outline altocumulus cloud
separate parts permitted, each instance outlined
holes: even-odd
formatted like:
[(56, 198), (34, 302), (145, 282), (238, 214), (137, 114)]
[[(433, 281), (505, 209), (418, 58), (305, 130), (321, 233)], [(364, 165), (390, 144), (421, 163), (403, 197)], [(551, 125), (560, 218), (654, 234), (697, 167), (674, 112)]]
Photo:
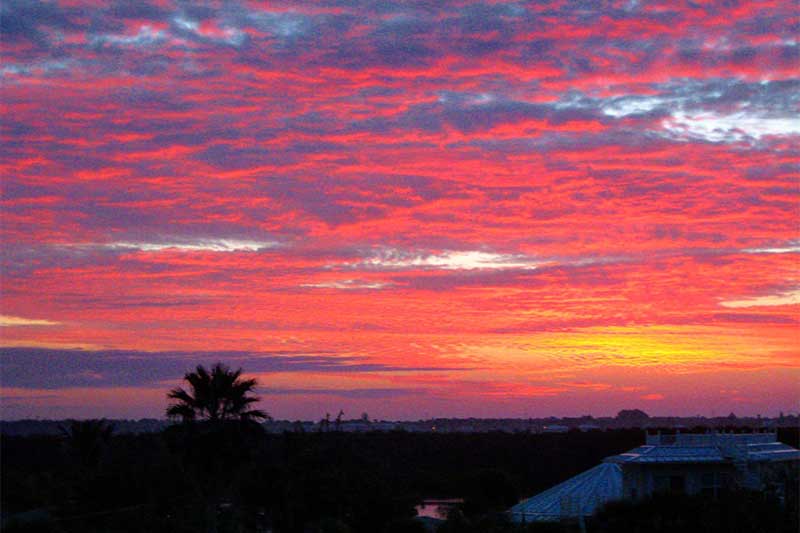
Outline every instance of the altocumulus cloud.
[(765, 307), (778, 306), (795, 305), (800, 304), (800, 289), (797, 289), (776, 294), (751, 297), (733, 300), (727, 300), (720, 302), (720, 305), (731, 308)]
[[(255, 372), (297, 372), (281, 384), (302, 391), (314, 372), (399, 372), (398, 360), (415, 367), (461, 360), (463, 345), (447, 339), (469, 340), (498, 354), (496, 370), (539, 371), (540, 361), (526, 356), (514, 362), (501, 339), (520, 334), (533, 346), (551, 334), (574, 338), (579, 328), (652, 325), (671, 329), (670, 345), (690, 343), (682, 357), (709, 360), (708, 369), (722, 367), (723, 357), (703, 355), (714, 340), (740, 355), (772, 349), (774, 368), (788, 366), (781, 353), (795, 354), (796, 222), (799, 82), (796, 9), (788, 2), (523, 2), (456, 0), (397, 2), (358, 0), (195, 3), (171, 0), (124, 2), (8, 0), (0, 4), (2, 100), (9, 110), (1, 125), (3, 312), (17, 319), (2, 329), (9, 346), (53, 346), (55, 351), (5, 352), (2, 374), (5, 381), (52, 386), (162, 386), (198, 362), (228, 361)], [(101, 347), (137, 347), (144, 337), (155, 352), (104, 352)], [(615, 350), (613, 337), (590, 344), (597, 357)], [(265, 353), (210, 351), (232, 343)], [(585, 355), (586, 345), (563, 349), (562, 360)], [(268, 351), (288, 346), (314, 346), (310, 353)], [(795, 384), (794, 376), (773, 374), (775, 384)], [(168, 352), (176, 346), (192, 346), (208, 352)], [(481, 387), (478, 382), (457, 385), (463, 394)], [(493, 397), (504, 403), (508, 388), (498, 387)], [(678, 393), (664, 401), (682, 410)]]
[(485, 251), (475, 250), (460, 251), (448, 250), (437, 252), (422, 252), (404, 251), (393, 249), (382, 249), (359, 262), (340, 265), (355, 268), (385, 270), (435, 269), (452, 270), (485, 270), (508, 269), (535, 269), (540, 266), (541, 262), (521, 254), (502, 254)]
[(243, 251), (254, 252), (279, 246), (277, 242), (230, 239), (196, 239), (192, 240), (171, 242), (117, 242), (99, 246), (113, 250), (136, 250), (148, 252), (154, 251), (173, 250), (191, 252), (195, 251), (222, 252), (236, 252)]

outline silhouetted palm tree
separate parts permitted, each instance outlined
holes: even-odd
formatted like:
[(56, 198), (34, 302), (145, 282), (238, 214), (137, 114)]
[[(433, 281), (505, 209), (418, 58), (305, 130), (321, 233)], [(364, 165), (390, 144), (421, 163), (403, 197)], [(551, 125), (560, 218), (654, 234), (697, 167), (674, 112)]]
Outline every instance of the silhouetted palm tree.
[(241, 378), (242, 369), (234, 370), (218, 362), (209, 370), (199, 364), (194, 372), (185, 373), (184, 380), (190, 385), (185, 389), (177, 386), (168, 393), (168, 398), (173, 401), (166, 410), (167, 416), (180, 418), (184, 421), (201, 421), (205, 423), (174, 426), (167, 433), (169, 444), (181, 455), (189, 477), (197, 481), (196, 487), (199, 496), (204, 503), (203, 518), (206, 533), (218, 532), (217, 524), (222, 501), (234, 502), (233, 512), (237, 511), (235, 489), (236, 481), (242, 474), (242, 468), (247, 464), (263, 430), (257, 422), (269, 418), (265, 412), (251, 407), (260, 399), (252, 394), (257, 384), (257, 380)]
[(237, 420), (246, 421), (256, 421), (270, 418), (264, 411), (250, 408), (253, 404), (259, 401), (259, 397), (249, 395), (255, 388), (258, 382), (254, 379), (241, 379), (242, 368), (233, 371), (221, 363), (217, 363), (209, 371), (199, 364), (194, 372), (185, 373), (184, 380), (190, 384), (190, 392), (178, 386), (168, 393), (168, 398), (175, 401), (168, 408), (166, 412), (169, 417), (179, 417), (185, 421), (200, 420), (217, 421)]

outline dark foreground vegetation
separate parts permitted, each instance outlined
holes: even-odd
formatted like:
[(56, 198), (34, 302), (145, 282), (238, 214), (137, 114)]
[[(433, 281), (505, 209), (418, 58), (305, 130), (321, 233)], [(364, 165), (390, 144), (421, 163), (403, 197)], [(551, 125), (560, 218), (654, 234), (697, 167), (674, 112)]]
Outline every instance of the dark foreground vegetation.
[[(414, 519), (414, 506), (425, 498), (464, 498), (464, 503), (438, 528), (439, 533), (550, 531), (578, 531), (578, 524), (510, 525), (501, 512), (520, 500), (593, 466), (607, 456), (633, 448), (643, 441), (643, 431), (627, 430), (534, 434), (341, 433), (337, 432), (266, 434), (253, 422), (230, 421), (177, 424), (160, 433), (116, 436), (103, 421), (87, 421), (70, 424), (62, 436), (2, 437), (2, 510), (6, 531), (99, 532), (224, 532), (393, 533), (426, 531), (423, 523)], [(587, 531), (797, 532), (797, 492), (783, 506), (758, 494), (731, 494), (715, 501), (684, 497), (666, 497), (635, 504), (613, 504), (586, 524)], [(797, 430), (781, 431), (780, 440), (797, 445)]]

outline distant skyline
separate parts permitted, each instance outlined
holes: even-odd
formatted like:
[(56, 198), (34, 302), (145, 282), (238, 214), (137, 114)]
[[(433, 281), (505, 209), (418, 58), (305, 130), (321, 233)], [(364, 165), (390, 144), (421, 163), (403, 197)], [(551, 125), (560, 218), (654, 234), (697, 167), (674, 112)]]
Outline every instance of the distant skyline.
[(0, 418), (162, 417), (168, 390), (197, 365), (221, 361), (259, 379), (262, 408), (281, 419), (320, 419), (326, 412), (378, 418), (612, 416), (622, 409), (639, 407), (652, 415), (776, 415), (800, 407), (800, 311), (798, 183), (800, 172), (800, 20), (795, 2), (567, 2), (441, 1), (125, 2), (11, 0), (0, 5), (2, 177), (0, 341)]

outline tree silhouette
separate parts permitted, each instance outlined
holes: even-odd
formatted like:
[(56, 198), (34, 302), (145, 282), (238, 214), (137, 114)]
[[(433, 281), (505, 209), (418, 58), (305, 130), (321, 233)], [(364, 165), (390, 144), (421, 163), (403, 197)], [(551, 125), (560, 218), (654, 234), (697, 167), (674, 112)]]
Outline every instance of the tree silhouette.
[(69, 453), (75, 456), (83, 467), (88, 468), (97, 466), (108, 446), (114, 431), (114, 424), (102, 419), (91, 419), (87, 420), (69, 420), (67, 426), (61, 425), (59, 429), (66, 440), (65, 442)]
[(256, 421), (270, 418), (263, 410), (251, 408), (253, 404), (259, 401), (259, 397), (250, 395), (258, 384), (255, 379), (245, 379), (241, 377), (242, 369), (233, 370), (221, 363), (217, 363), (209, 371), (201, 365), (197, 366), (196, 371), (185, 373), (184, 380), (190, 385), (190, 392), (178, 386), (168, 393), (168, 398), (175, 401), (167, 408), (166, 414), (170, 417), (180, 417), (183, 421), (206, 420), (213, 422), (233, 420)]

